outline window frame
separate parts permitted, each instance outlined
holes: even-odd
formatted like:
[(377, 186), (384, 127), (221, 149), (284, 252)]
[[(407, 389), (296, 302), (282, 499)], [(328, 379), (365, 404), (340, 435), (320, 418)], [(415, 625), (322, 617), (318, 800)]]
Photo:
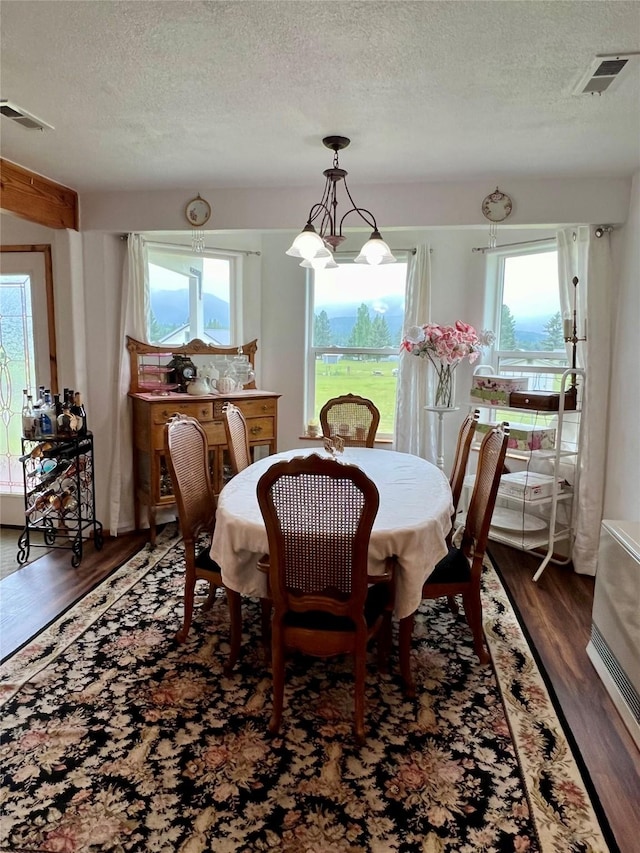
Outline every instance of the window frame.
[[(314, 311), (315, 305), (315, 269), (306, 269), (306, 313), (305, 336), (305, 357), (306, 363), (304, 389), (304, 426), (313, 418), (317, 418), (318, 414), (315, 410), (315, 367), (317, 357), (330, 352), (337, 355), (368, 355), (388, 357), (390, 355), (399, 354), (399, 348), (390, 347), (382, 348), (356, 348), (344, 346), (318, 347), (312, 345), (314, 331), (315, 317)], [(393, 252), (397, 260), (407, 265), (407, 272), (405, 278), (405, 312), (410, 265), (412, 254), (410, 250), (398, 250), (394, 249)], [(348, 253), (335, 258), (337, 263), (346, 265), (353, 262), (358, 253)], [(386, 441), (394, 439), (395, 433), (384, 433), (379, 430), (376, 439)]]
[[(243, 316), (242, 311), (243, 299), (242, 294), (244, 253), (231, 250), (215, 250), (205, 249), (201, 252), (196, 252), (189, 246), (155, 243), (148, 241), (146, 247), (147, 280), (149, 276), (149, 264), (159, 265), (152, 259), (151, 254), (155, 252), (185, 256), (195, 259), (208, 259), (228, 261), (230, 265), (229, 274), (229, 316), (230, 320), (229, 337), (229, 343), (223, 345), (234, 346), (243, 343)], [(202, 336), (197, 333), (197, 323), (192, 315), (192, 310), (198, 300), (196, 276), (189, 276), (189, 340)], [(146, 321), (146, 334), (149, 339), (151, 311), (150, 288), (149, 282), (149, 314)], [(202, 315), (203, 330), (205, 319)], [(152, 342), (161, 345), (163, 342)]]

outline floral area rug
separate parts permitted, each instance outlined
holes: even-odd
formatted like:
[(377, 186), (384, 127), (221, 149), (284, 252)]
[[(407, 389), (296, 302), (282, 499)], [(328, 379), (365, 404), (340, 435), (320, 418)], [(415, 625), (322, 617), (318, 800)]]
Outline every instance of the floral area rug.
[(359, 748), (352, 738), (353, 684), (350, 658), (327, 661), (297, 658), (288, 662), (282, 734), (270, 739), (271, 679), (261, 651), (259, 602), (243, 601), (243, 653), (231, 677), (222, 675), (228, 650), (228, 613), (222, 594), (209, 614), (197, 613), (186, 645), (173, 640), (182, 616), (183, 551), (173, 529), (165, 528), (154, 551), (144, 549), (2, 666), (2, 789), (1, 851), (154, 851), (190, 853), (275, 850), (287, 853), (346, 853), (515, 851), (519, 853), (597, 853), (610, 851), (537, 667), (494, 569), (486, 568), (483, 594), (487, 632), (495, 667), (478, 665), (463, 615), (453, 616), (443, 603), (424, 601), (417, 617), (412, 659), (418, 687), (416, 700), (404, 700), (395, 656), (388, 676), (377, 673), (374, 649), (368, 667), (366, 698), (367, 744)]

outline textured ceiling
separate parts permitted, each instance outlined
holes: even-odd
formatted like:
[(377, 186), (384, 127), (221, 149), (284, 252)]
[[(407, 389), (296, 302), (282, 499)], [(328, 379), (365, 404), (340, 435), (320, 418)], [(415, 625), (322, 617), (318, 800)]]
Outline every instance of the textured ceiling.
[(119, 2), (104, 0), (25, 2), (2, 2), (1, 95), (55, 127), (51, 132), (28, 131), (2, 117), (2, 156), (80, 191), (257, 186), (316, 183), (332, 156), (320, 143), (326, 134), (343, 134), (353, 139), (340, 161), (358, 183), (469, 180), (503, 181), (504, 177), (628, 176), (640, 167), (640, 61), (604, 96), (574, 95), (572, 90), (596, 54), (640, 51), (640, 2), (455, 0), (451, 2), (280, 0), (202, 2), (198, 0)]

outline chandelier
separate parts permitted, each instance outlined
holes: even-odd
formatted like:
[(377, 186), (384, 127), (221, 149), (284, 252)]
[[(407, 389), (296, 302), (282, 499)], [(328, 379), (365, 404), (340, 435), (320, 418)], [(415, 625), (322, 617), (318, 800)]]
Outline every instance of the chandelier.
[[(373, 215), (370, 211), (356, 205), (351, 195), (346, 181), (347, 171), (339, 167), (339, 151), (350, 145), (350, 139), (342, 136), (328, 136), (322, 139), (324, 146), (334, 151), (333, 166), (323, 171), (326, 181), (321, 201), (311, 206), (305, 227), (285, 254), (302, 259), (300, 266), (307, 268), (320, 269), (337, 268), (333, 253), (346, 238), (342, 233), (343, 223), (350, 214), (356, 213), (373, 231), (354, 262), (376, 265), (397, 262), (387, 244), (382, 238)], [(347, 196), (352, 206), (338, 219), (337, 187), (342, 182)]]

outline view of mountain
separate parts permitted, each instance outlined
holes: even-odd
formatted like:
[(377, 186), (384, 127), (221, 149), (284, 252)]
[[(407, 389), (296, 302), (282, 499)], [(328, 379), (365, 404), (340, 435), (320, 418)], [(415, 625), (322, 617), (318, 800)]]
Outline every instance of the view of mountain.
[[(327, 314), (332, 343), (339, 346), (347, 344), (356, 323), (361, 302), (318, 305), (316, 309), (316, 317), (323, 311)], [(545, 348), (543, 344), (548, 338), (546, 327), (551, 319), (549, 315), (518, 317), (514, 319), (514, 332), (518, 350), (539, 350)], [(374, 319), (377, 313), (383, 314), (395, 345), (399, 345), (401, 339), (404, 323), (403, 304), (401, 299), (392, 296), (385, 302), (383, 311), (376, 311), (377, 304), (372, 300), (368, 304), (370, 319)]]
[[(174, 328), (188, 322), (189, 313), (188, 302), (188, 295), (186, 291), (168, 290), (158, 290), (154, 289), (151, 294), (151, 310), (158, 324)], [(228, 303), (213, 295), (205, 293), (203, 296), (205, 324), (212, 320), (217, 321), (222, 328), (228, 328), (230, 321), (230, 307)]]
[[(316, 315), (325, 310), (329, 320), (333, 341), (338, 345), (346, 343), (356, 322), (361, 302), (320, 305), (316, 306)], [(385, 299), (382, 305), (379, 300), (372, 300), (368, 304), (371, 320), (379, 313), (383, 315), (392, 336), (399, 346), (404, 321), (403, 300), (398, 297), (392, 296)]]

